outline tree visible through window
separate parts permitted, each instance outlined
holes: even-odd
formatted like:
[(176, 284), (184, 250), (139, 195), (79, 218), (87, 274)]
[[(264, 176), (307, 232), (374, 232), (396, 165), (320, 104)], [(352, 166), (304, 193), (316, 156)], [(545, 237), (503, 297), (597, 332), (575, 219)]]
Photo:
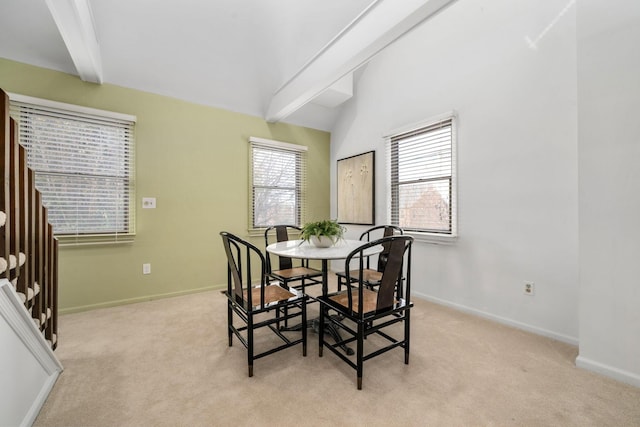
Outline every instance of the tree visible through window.
[(257, 229), (279, 224), (301, 225), (303, 220), (305, 172), (306, 168), (306, 147), (252, 137), (250, 141), (251, 145), (251, 221), (250, 228)]
[(455, 235), (455, 194), (453, 117), (390, 136), (389, 140), (391, 211), (391, 223), (410, 231)]

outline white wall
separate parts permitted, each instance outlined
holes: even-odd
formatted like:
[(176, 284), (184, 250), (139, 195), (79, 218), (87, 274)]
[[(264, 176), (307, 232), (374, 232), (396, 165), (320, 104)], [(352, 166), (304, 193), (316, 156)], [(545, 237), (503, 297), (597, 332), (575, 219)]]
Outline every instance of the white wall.
[[(448, 245), (417, 243), (414, 248), (413, 288), (416, 294), (576, 344), (578, 337), (578, 204), (575, 6), (562, 13), (565, 2), (540, 2), (536, 0), (497, 0), (478, 2), (461, 0), (412, 31), (371, 61), (360, 74), (355, 90), (355, 97), (346, 104), (332, 134), (332, 217), (336, 215), (335, 164), (337, 159), (376, 149), (376, 222), (385, 224), (388, 202), (385, 192), (385, 150), (382, 135), (391, 130), (453, 110), (458, 111), (459, 237), (455, 243)], [(525, 296), (522, 289), (524, 281), (535, 281), (535, 296)], [(357, 238), (362, 227), (350, 226), (349, 236)], [(526, 41), (526, 37), (537, 43), (535, 49)]]
[(605, 1), (581, 0), (578, 4), (578, 105), (579, 155), (580, 303), (580, 348), (576, 364), (640, 386), (640, 229), (638, 225), (640, 210), (640, 2), (633, 0), (616, 1), (614, 7)]

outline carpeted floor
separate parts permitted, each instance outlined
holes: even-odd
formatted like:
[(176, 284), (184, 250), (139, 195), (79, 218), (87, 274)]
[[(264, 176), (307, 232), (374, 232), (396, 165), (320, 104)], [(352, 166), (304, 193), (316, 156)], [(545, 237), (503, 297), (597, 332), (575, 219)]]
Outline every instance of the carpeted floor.
[[(329, 352), (318, 358), (316, 333), (309, 333), (309, 355), (304, 359), (298, 346), (255, 361), (254, 378), (247, 378), (246, 352), (240, 343), (227, 347), (225, 298), (218, 292), (204, 293), (61, 316), (57, 355), (65, 368), (37, 419), (34, 426), (397, 426), (640, 426), (640, 389), (574, 367), (575, 347), (416, 299), (412, 312), (411, 363), (404, 366), (401, 348), (365, 362), (363, 391), (356, 390), (355, 371)], [(309, 316), (317, 314), (316, 303), (309, 307)]]

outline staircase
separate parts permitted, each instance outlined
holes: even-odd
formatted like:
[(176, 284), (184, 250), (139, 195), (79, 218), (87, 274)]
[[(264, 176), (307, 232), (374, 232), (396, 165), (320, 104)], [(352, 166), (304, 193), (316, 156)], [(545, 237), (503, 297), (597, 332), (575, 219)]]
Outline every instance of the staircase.
[(47, 209), (43, 206), (40, 193), (35, 187), (35, 175), (27, 166), (27, 152), (18, 142), (18, 127), (9, 115), (9, 99), (6, 93), (0, 89), (0, 379), (0, 425), (31, 425), (63, 368), (53, 353), (58, 344), (57, 323), (58, 319), (57, 284), (58, 243), (53, 234), (53, 229), (47, 220)]

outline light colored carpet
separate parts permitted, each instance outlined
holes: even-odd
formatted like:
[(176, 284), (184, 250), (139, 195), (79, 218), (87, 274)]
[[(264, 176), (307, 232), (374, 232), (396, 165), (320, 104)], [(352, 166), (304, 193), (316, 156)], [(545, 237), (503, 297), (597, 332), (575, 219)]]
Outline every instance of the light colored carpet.
[[(309, 332), (308, 356), (304, 359), (298, 346), (255, 361), (254, 378), (247, 378), (246, 351), (240, 343), (227, 347), (225, 298), (216, 291), (61, 316), (57, 354), (65, 368), (36, 421), (35, 426), (388, 426), (640, 426), (640, 389), (574, 367), (577, 348), (416, 299), (412, 312), (411, 363), (404, 366), (401, 348), (365, 362), (363, 390), (356, 390), (355, 371), (326, 350), (323, 358), (318, 358), (316, 333)], [(317, 314), (317, 303), (309, 306), (309, 316)]]

